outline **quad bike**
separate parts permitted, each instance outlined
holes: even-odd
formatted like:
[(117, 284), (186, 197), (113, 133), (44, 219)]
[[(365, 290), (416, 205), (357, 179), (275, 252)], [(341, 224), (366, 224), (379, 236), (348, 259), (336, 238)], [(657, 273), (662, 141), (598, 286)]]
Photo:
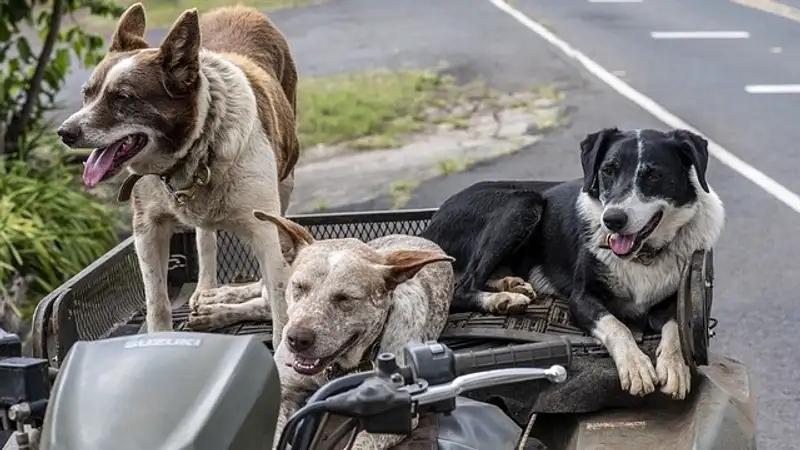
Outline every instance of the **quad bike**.
[[(280, 400), (278, 371), (266, 346), (255, 337), (173, 332), (152, 334), (145, 338), (125, 337), (76, 344), (55, 383), (38, 441), (41, 450), (159, 449), (266, 450), (272, 448)], [(484, 386), (545, 378), (557, 383), (566, 380), (566, 369), (558, 364), (546, 369), (526, 367), (552, 361), (570, 362), (569, 344), (534, 344), (456, 355), (441, 343), (407, 345), (405, 355), (410, 364), (400, 368), (392, 354), (380, 354), (374, 371), (342, 377), (325, 386), (287, 423), (277, 448), (283, 450), (351, 448), (338, 442), (343, 439), (352, 444), (353, 433), (363, 427), (366, 431), (405, 435), (412, 432), (413, 415), (453, 413), (447, 420), (474, 428), (469, 437), (450, 430), (440, 441), (439, 449), (462, 449), (473, 444), (476, 430), (483, 448), (505, 448), (520, 438), (521, 430), (492, 404), (479, 409), (455, 403), (459, 393)], [(347, 419), (336, 433), (325, 433), (328, 415), (342, 415)], [(504, 361), (505, 369), (493, 368), (497, 360)]]
[[(479, 449), (666, 449), (731, 450), (756, 449), (755, 404), (746, 367), (736, 360), (708, 351), (715, 321), (710, 316), (713, 287), (713, 253), (698, 251), (686, 267), (677, 302), (681, 344), (694, 377), (691, 395), (684, 401), (673, 400), (657, 392), (641, 398), (621, 391), (614, 364), (601, 344), (575, 327), (564, 298), (542, 297), (522, 315), (501, 317), (478, 314), (452, 314), (438, 342), (406, 349), (407, 369), (378, 364), (375, 372), (334, 380), (309, 399), (303, 417), (296, 417), (283, 435), (294, 449), (346, 448), (332, 443), (352, 430), (408, 433), (409, 414), (420, 422), (411, 435), (427, 443), (418, 448), (448, 449), (447, 442), (461, 442)], [(271, 323), (243, 323), (206, 333), (175, 332), (162, 336), (136, 336), (144, 330), (144, 295), (132, 239), (128, 239), (39, 302), (33, 322), (34, 358), (21, 358), (13, 335), (0, 339), (0, 440), (8, 436), (5, 449), (32, 449), (30, 441), (39, 441), (41, 449), (77, 450), (112, 449), (262, 449), (272, 440), (279, 386), (271, 358)], [(317, 239), (351, 237), (367, 240), (392, 233), (417, 234), (424, 228), (434, 209), (397, 212), (303, 215), (290, 218), (308, 229)], [(192, 231), (173, 236), (168, 280), (175, 330), (183, 330), (189, 312), (187, 302), (197, 280), (197, 255)], [(257, 280), (257, 263), (235, 236), (220, 232), (217, 275), (221, 284)], [(633, 330), (642, 350), (652, 356), (660, 336)], [(346, 398), (360, 400), (347, 414), (331, 405)], [(437, 347), (447, 356), (440, 360), (419, 357)], [(566, 381), (554, 376), (552, 364), (568, 369)], [(481, 370), (461, 378), (462, 371), (475, 372), (463, 361), (473, 361)], [(370, 401), (370, 393), (383, 395), (384, 403)], [(388, 405), (397, 400), (396, 408), (377, 410), (369, 408)]]

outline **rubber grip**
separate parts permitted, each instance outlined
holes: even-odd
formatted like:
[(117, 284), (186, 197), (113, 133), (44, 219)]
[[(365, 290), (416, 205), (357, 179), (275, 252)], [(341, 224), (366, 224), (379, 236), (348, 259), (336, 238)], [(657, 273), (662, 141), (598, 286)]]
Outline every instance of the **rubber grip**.
[(569, 340), (562, 338), (551, 341), (525, 344), (520, 344), (484, 350), (460, 352), (455, 354), (455, 368), (456, 376), (489, 370), (518, 367), (539, 367), (546, 368), (556, 364), (564, 366), (568, 371), (571, 364), (572, 349)]

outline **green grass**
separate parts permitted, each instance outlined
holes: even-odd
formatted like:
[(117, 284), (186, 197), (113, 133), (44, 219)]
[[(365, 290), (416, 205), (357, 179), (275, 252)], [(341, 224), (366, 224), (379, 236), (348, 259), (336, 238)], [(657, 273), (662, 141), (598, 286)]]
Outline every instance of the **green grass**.
[[(251, 6), (266, 12), (321, 3), (323, 0), (251, 0), (247, 1), (235, 0), (122, 0), (118, 3), (124, 6), (139, 2), (144, 4), (147, 17), (148, 28), (169, 28), (182, 12), (188, 9), (197, 8), (201, 13), (217, 7), (235, 5), (242, 5)], [(83, 19), (82, 24), (96, 31), (110, 31), (114, 29), (116, 21), (108, 19), (90, 16)]]
[(476, 164), (477, 160), (470, 158), (451, 158), (438, 161), (438, 170), (441, 175), (449, 175), (467, 170)]
[(320, 212), (325, 210), (329, 208), (331, 206), (330, 205), (327, 201), (323, 200), (315, 200), (311, 205), (311, 211), (314, 212)]
[(405, 206), (410, 200), (415, 189), (419, 186), (420, 182), (415, 180), (408, 180), (403, 179), (399, 180), (396, 180), (389, 185), (389, 194), (391, 206), (391, 209), (399, 209)]
[(433, 122), (426, 117), (429, 110), (460, 101), (461, 90), (450, 77), (439, 76), (429, 71), (417, 70), (389, 71), (381, 70), (363, 73), (317, 78), (301, 78), (298, 88), (298, 133), (302, 148), (348, 142), (350, 147), (359, 150), (402, 146), (404, 135), (427, 128)]

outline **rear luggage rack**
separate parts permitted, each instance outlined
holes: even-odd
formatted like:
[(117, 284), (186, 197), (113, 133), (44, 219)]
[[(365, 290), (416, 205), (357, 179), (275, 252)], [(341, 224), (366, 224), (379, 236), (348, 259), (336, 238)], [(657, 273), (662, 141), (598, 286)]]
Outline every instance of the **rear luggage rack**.
[[(37, 307), (34, 318), (33, 343), (35, 356), (49, 359), (51, 366), (58, 367), (69, 349), (77, 340), (93, 340), (141, 332), (144, 319), (144, 293), (132, 237), (126, 240), (43, 299)], [(474, 313), (458, 313), (450, 315), (441, 340), (455, 350), (478, 349), (527, 342), (539, 342), (564, 336), (570, 340), (574, 352), (580, 354), (606, 354), (605, 349), (593, 338), (582, 332), (573, 322), (565, 299), (554, 296), (541, 296), (522, 315), (499, 316)], [(418, 235), (426, 226), (435, 209), (302, 215), (288, 217), (307, 228), (318, 239), (352, 237), (366, 241), (390, 234)], [(700, 364), (707, 354), (709, 317), (713, 272), (710, 252), (697, 252), (687, 270), (681, 290), (679, 312), (684, 347), (691, 350)], [(188, 301), (197, 279), (197, 256), (193, 230), (176, 233), (172, 238), (168, 280), (170, 296), (173, 302), (174, 329), (183, 329), (189, 313)], [(238, 238), (228, 232), (219, 232), (218, 277), (220, 284), (250, 282), (258, 279), (258, 263)], [(227, 334), (260, 334), (271, 348), (272, 322), (241, 323), (214, 331)], [(657, 334), (643, 334), (633, 332), (639, 344), (660, 338)]]

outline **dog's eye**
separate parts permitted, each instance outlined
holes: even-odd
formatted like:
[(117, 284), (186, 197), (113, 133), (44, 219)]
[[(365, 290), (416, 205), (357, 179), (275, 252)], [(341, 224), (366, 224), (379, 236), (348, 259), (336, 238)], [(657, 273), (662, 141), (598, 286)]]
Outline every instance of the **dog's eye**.
[(293, 290), (298, 293), (303, 293), (307, 291), (308, 290), (308, 286), (306, 284), (297, 282), (292, 282), (291, 285)]
[(601, 174), (608, 177), (613, 176), (614, 172), (614, 171), (613, 167), (609, 166), (604, 166), (601, 170)]
[(661, 173), (655, 170), (649, 169), (645, 171), (644, 176), (646, 178), (651, 181), (656, 181), (660, 179), (662, 175)]
[(352, 301), (354, 299), (348, 295), (343, 293), (339, 293), (332, 296), (332, 304), (336, 306), (339, 309), (343, 311), (351, 311), (354, 307), (356, 303)]
[(337, 294), (335, 294), (332, 299), (334, 303), (342, 303), (347, 301), (351, 299), (348, 295), (341, 293)]
[(116, 93), (116, 97), (118, 101), (125, 101), (129, 100), (133, 98), (133, 96), (127, 92), (123, 91), (121, 91)]

